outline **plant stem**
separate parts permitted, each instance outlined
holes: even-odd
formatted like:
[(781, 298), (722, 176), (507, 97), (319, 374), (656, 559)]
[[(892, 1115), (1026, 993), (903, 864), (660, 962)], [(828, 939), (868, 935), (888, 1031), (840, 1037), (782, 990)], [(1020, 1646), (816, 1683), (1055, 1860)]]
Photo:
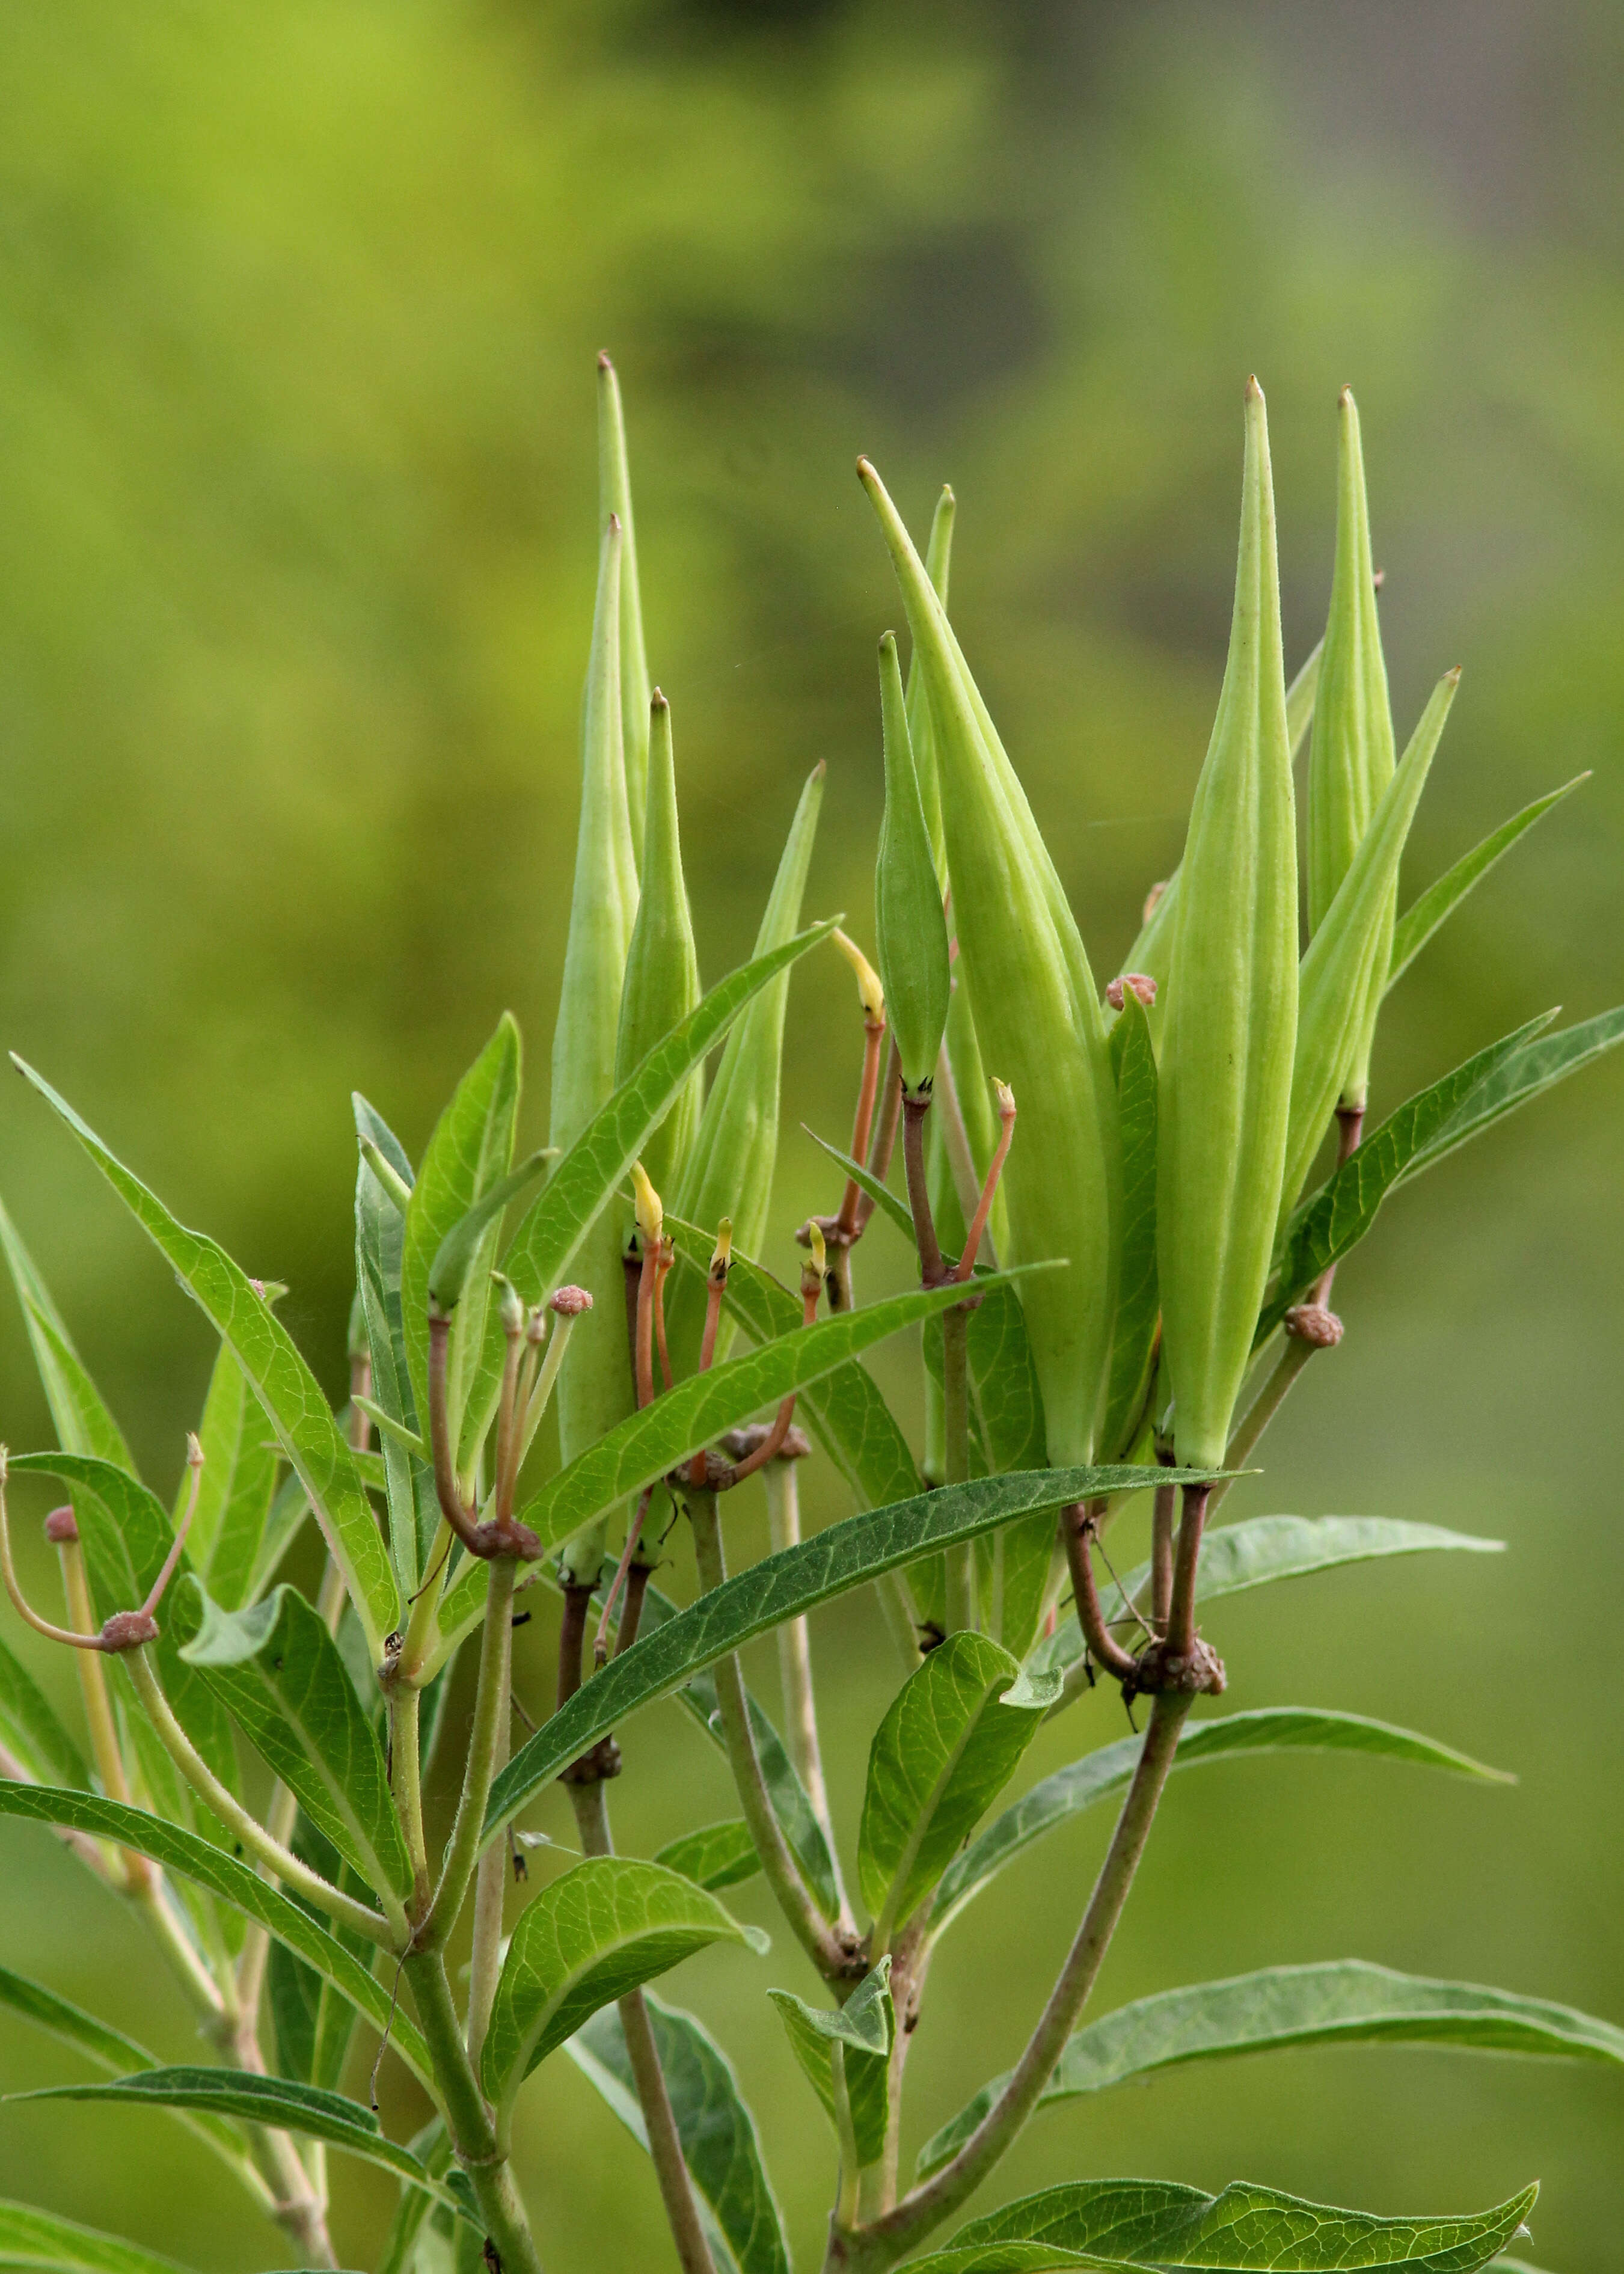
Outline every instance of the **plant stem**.
[[(777, 1633), (787, 1745), (791, 1758), (823, 1831), (832, 1863), (843, 1918), (848, 1909), (840, 1875), (821, 1753), (808, 1619), (802, 1615), (779, 1624)], [(775, 1554), (799, 1543), (801, 1537), (795, 1462), (778, 1458), (768, 1463), (764, 1471), (771, 1547)]]
[(907, 1189), (920, 1261), (921, 1284), (929, 1289), (942, 1284), (945, 1273), (929, 1201), (924, 1146), (925, 1118), (930, 1107), (929, 1096), (922, 1098), (907, 1097), (903, 1100), (905, 1168)]
[(402, 1685), (417, 1686), (423, 1667), (430, 1656), (437, 1636), (437, 1622), (454, 1537), (452, 1527), (442, 1514), (432, 1545), (427, 1571), (410, 1611), (399, 1662), (398, 1679)]
[(871, 2227), (832, 2237), (826, 2267), (846, 2274), (880, 2274), (966, 2202), (1006, 2151), (1033, 2112), (1093, 1989), (1131, 1889), (1177, 1748), (1190, 1696), (1169, 1692), (1156, 1697), (1137, 1768), (1081, 1924), (1036, 2027), (997, 2101), (951, 2161)]
[(496, 1770), (499, 1744), (508, 1724), (511, 1675), (512, 1608), (516, 1565), (511, 1555), (492, 1558), (483, 1634), (473, 1726), (456, 1816), (442, 1864), (440, 1877), (425, 1923), (417, 1930), (417, 1946), (425, 1950), (442, 1951), (461, 1912), (480, 1849), (485, 1810)]
[(438, 1950), (423, 1950), (405, 1961), (418, 2018), (443, 2101), (447, 2127), (458, 2161), (463, 2165), (504, 2274), (542, 2274), (541, 2262), (506, 2153), (500, 2142), (463, 2041), (441, 1955)]
[(1183, 1505), (1177, 1545), (1167, 1632), (1167, 1646), (1175, 1659), (1190, 1657), (1195, 1642), (1195, 1600), (1200, 1544), (1212, 1488), (1205, 1485), (1186, 1485), (1183, 1489)]
[(1160, 1485), (1155, 1490), (1153, 1518), (1151, 1625), (1155, 1634), (1165, 1638), (1169, 1620), (1173, 1585), (1176, 1488), (1170, 1485)]
[[(832, 1933), (807, 1888), (773, 1811), (749, 1727), (745, 1690), (738, 1654), (733, 1653), (715, 1662), (714, 1672), (725, 1744), (740, 1800), (769, 1884), (787, 1924), (823, 1978), (833, 1984), (853, 1979), (853, 1962)], [(683, 1496), (692, 1527), (700, 1582), (706, 1593), (723, 1584), (726, 1564), (715, 1493), (690, 1488)]]
[[(471, 2063), (477, 2067), (495, 1997), (500, 1969), (503, 1913), (508, 1869), (506, 1842), (493, 1840), (478, 1859), (476, 1873), (470, 1983), (465, 2037)], [(510, 1751), (510, 1708), (499, 1714), (492, 1755), (492, 1779), (505, 1766)]]
[[(969, 1419), (967, 1346), (968, 1312), (960, 1306), (943, 1314), (944, 1481), (950, 1486), (967, 1480), (969, 1473)], [(973, 1540), (948, 1552), (949, 1623), (956, 1630), (974, 1631), (979, 1624), (975, 1544)]]
[[(1236, 1468), (1243, 1465), (1250, 1457), (1318, 1345), (1287, 1333), (1280, 1358), (1230, 1436), (1225, 1453), (1225, 1467)], [(1212, 1487), (1208, 1502), (1208, 1514), (1220, 1504), (1235, 1480), (1225, 1478)]]
[(1075, 1606), (1080, 1629), (1090, 1654), (1102, 1669), (1120, 1681), (1132, 1678), (1138, 1672), (1137, 1661), (1110, 1634), (1101, 1603), (1091, 1562), (1090, 1545), (1106, 1503), (1098, 1500), (1074, 1503), (1062, 1510), (1059, 1521), (1072, 1582)]
[(413, 1919), (418, 1918), (428, 1905), (431, 1887), (422, 1811), (420, 1733), (420, 1690), (408, 1685), (397, 1684), (388, 1698), (394, 1795), (414, 1874)]
[[(900, 1054), (893, 1035), (882, 1081), (879, 1111), (867, 1165), (872, 1176), (883, 1184), (886, 1180), (892, 1155), (901, 1104)], [(876, 1205), (865, 1192), (858, 1203), (856, 1231), (860, 1236)]]

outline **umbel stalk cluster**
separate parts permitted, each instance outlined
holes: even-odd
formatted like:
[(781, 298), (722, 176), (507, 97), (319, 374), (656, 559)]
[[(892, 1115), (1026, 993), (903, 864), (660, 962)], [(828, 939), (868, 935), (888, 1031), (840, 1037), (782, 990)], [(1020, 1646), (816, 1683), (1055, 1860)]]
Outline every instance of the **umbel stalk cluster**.
[[(1229, 654), (1178, 869), (1149, 893), (1141, 935), (1103, 987), (947, 611), (954, 501), (944, 492), (921, 554), (873, 466), (857, 469), (896, 571), (910, 656), (883, 633), (874, 762), (884, 773), (870, 956), (862, 918), (802, 921), (823, 769), (804, 786), (748, 962), (705, 991), (684, 882), (673, 708), (649, 674), (619, 387), (600, 358), (598, 581), (582, 720), (580, 823), (545, 1149), (520, 1151), (521, 1038), (504, 1015), (416, 1160), (360, 1096), (349, 1400), (335, 1412), (278, 1316), (281, 1292), (180, 1223), (35, 1072), (19, 1064), (213, 1323), (219, 1357), (173, 1507), (145, 1481), (9, 1216), (0, 1229), (59, 1444), (0, 1461), (0, 1566), (28, 1649), (71, 1649), (82, 1709), (71, 1732), (11, 1646), (0, 1643), (0, 1815), (45, 1826), (148, 1928), (200, 2033), (198, 2061), (169, 2067), (46, 1985), (0, 1969), (0, 1999), (99, 2071), (47, 2095), (142, 2105), (190, 2125), (309, 2267), (330, 2267), (330, 2151), (382, 2165), (401, 2187), (377, 2274), (537, 2273), (546, 2257), (515, 2169), (551, 2152), (524, 2117), (527, 2078), (555, 2056), (605, 2096), (647, 2157), (685, 2274), (788, 2274), (793, 2255), (756, 2124), (711, 2031), (649, 1987), (702, 1947), (731, 1946), (829, 2131), (825, 2271), (1389, 2265), (1471, 2274), (1514, 2244), (1535, 2192), (1446, 2220), (1325, 2210), (1249, 2180), (1222, 2189), (1071, 2178), (953, 2227), (1038, 2111), (1176, 2063), (1328, 2039), (1412, 2041), (1621, 2062), (1624, 2031), (1545, 2000), (1391, 1972), (1374, 1954), (1168, 1989), (1100, 2017), (1086, 2011), (1172, 1772), (1252, 1753), (1357, 1751), (1485, 1783), (1496, 1773), (1436, 1739), (1328, 1708), (1212, 1711), (1227, 1679), (1203, 1615), (1229, 1592), (1382, 1555), (1484, 1551), (1495, 1542), (1373, 1517), (1212, 1519), (1309, 1359), (1342, 1340), (1332, 1281), (1392, 1191), (1624, 1037), (1624, 1012), (1560, 1030), (1538, 1016), (1366, 1126), (1383, 998), (1472, 885), (1566, 790), (1538, 800), (1400, 910), (1402, 856), (1456, 686), (1446, 673), (1401, 753), (1388, 703), (1357, 411), (1341, 396), (1335, 556), (1324, 641), (1287, 682), (1264, 395), (1245, 387), (1240, 537)], [(1096, 1803), (1117, 1814), (1092, 1892), (1026, 1876), (1019, 1901), (1070, 1911), (1072, 1941), (1013, 2064), (926, 2141), (906, 2128), (910, 2058), (929, 2058), (931, 1969), (951, 1925), (1014, 1858)], [(800, 961), (839, 952), (855, 977), (853, 1121), (793, 1287), (766, 1269), (788, 989)], [(824, 1760), (808, 1612), (873, 1587), (897, 1641), (898, 1687), (861, 1763)], [(726, 1758), (739, 1811), (643, 1858), (617, 1852), (608, 1797), (616, 1779), (673, 1772), (641, 1709), (673, 1700)], [(0, 2202), (0, 2259), (136, 2270), (152, 2260), (26, 2204)], [(1127, 1719), (1000, 1811), (1040, 1726), (1091, 1697), (1119, 1696)], [(539, 1726), (514, 1696), (512, 1630), (545, 1600), (557, 1611), (556, 1701)], [(60, 1600), (14, 1550), (5, 1495), (37, 1475), (67, 1497), (44, 1519)], [(863, 1354), (917, 1329), (923, 1440), (892, 1412)], [(831, 1465), (854, 1510), (803, 1540), (797, 1478), (808, 1457)], [(864, 1303), (858, 1250), (879, 1218), (919, 1284)], [(730, 1513), (760, 1479), (772, 1550), (729, 1575)], [(720, 1896), (760, 1875), (785, 1929), (773, 1958)], [(682, 1605), (658, 1584), (673, 1526), (690, 1530), (700, 1592)], [(326, 1549), (314, 1600), (278, 1576), (309, 1521)], [(568, 1793), (578, 1854), (525, 1824), (555, 1781)], [(773, 1634), (777, 1706), (751, 1693), (741, 1652)], [(829, 1797), (846, 1779), (862, 1796), (855, 1852), (841, 1852)], [(463, 1645), (478, 1659), (467, 1715), (443, 1712)], [(455, 1795), (446, 1837), (429, 1838), (428, 1780)]]

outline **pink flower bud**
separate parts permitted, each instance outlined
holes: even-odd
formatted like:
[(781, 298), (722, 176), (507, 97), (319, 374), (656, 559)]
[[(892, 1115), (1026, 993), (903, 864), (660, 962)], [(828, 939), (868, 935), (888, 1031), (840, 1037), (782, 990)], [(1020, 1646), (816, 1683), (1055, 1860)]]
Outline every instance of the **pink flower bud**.
[(593, 1307), (593, 1298), (588, 1291), (579, 1285), (566, 1285), (556, 1291), (550, 1299), (550, 1307), (561, 1317), (573, 1318)]
[(1317, 1348), (1333, 1348), (1343, 1338), (1343, 1324), (1339, 1316), (1322, 1305), (1310, 1303), (1294, 1306), (1286, 1312), (1283, 1322), (1287, 1332)]
[(1154, 1005), (1157, 991), (1157, 981), (1153, 977), (1140, 973), (1129, 973), (1110, 980), (1106, 988), (1106, 999), (1109, 1007), (1119, 1012), (1123, 1009), (1125, 989), (1131, 989), (1147, 1011)]
[(44, 1533), (48, 1541), (60, 1545), (78, 1542), (79, 1536), (74, 1512), (71, 1506), (64, 1506), (52, 1510), (44, 1520)]

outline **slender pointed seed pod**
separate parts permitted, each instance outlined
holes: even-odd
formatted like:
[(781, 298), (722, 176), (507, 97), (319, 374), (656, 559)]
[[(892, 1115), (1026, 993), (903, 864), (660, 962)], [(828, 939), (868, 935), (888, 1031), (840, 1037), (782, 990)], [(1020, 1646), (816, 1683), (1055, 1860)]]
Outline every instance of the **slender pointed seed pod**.
[(1243, 508), (1230, 646), (1212, 737), (1197, 787), (1178, 891), (1158, 1093), (1157, 1262), (1179, 1459), (1193, 1466), (1221, 1463), (1267, 1280), (1285, 1156), (1297, 1009), (1297, 903), (1294, 803), (1282, 651), (1273, 498), (1264, 396), (1254, 378), (1246, 384)]
[(1064, 1259), (1069, 1269), (1032, 1276), (1019, 1291), (1043, 1398), (1051, 1463), (1085, 1463), (1092, 1457), (1108, 1377), (1118, 1261), (1120, 1171), (1116, 1098), (1098, 996), (1073, 920), (1017, 777), (996, 734), (929, 577), (876, 472), (863, 460), (858, 471), (875, 506), (898, 575), (934, 726), (959, 965), (982, 1057), (1007, 1075), (1021, 1101), (1022, 1133), (1004, 1175), (1011, 1261)]
[[(612, 516), (604, 536), (583, 711), (582, 796), (573, 895), (558, 1018), (553, 1046), (550, 1142), (566, 1149), (613, 1090), (623, 978), (637, 909), (637, 891), (628, 824), (620, 722), (620, 618), (622, 531)], [(635, 1408), (627, 1337), (615, 1327), (623, 1312), (621, 1255), (624, 1208), (613, 1203), (604, 1210), (578, 1254), (579, 1278), (594, 1298), (595, 1313), (583, 1323), (557, 1392), (562, 1457), (568, 1461)]]
[[(1338, 506), (1335, 570), (1308, 772), (1307, 896), (1310, 936), (1320, 930), (1395, 769), (1395, 745), (1380, 634), (1357, 410), (1350, 389), (1344, 388), (1339, 400)], [(1385, 916), (1386, 953), (1379, 951), (1343, 1078), (1343, 1103), (1364, 1107), (1372, 1045), (1389, 958), (1396, 902), (1390, 896)]]
[[(941, 807), (941, 794), (933, 728), (921, 664), (916, 652), (910, 664), (906, 690), (907, 722), (920, 797), (938, 877), (945, 884), (946, 866)], [(925, 560), (927, 574), (944, 612), (948, 606), (951, 546), (957, 502), (951, 486), (944, 486), (935, 508)]]
[(951, 986), (947, 936), (941, 893), (916, 779), (895, 636), (888, 631), (880, 641), (879, 664), (882, 701), (885, 798), (876, 868), (876, 931), (885, 1001), (898, 1053), (905, 1096), (924, 1096), (931, 1088), (946, 1022)]
[(625, 426), (618, 377), (607, 353), (598, 357), (599, 523), (616, 516), (621, 527), (619, 668), (624, 759), (631, 840), (639, 869), (643, 860), (645, 790), (650, 727), (650, 681), (645, 651)]
[[(733, 1024), (673, 1206), (674, 1216), (705, 1225), (730, 1217), (736, 1247), (746, 1256), (758, 1255), (768, 1217), (777, 1151), (781, 1056), (789, 977), (787, 972), (763, 990)], [(824, 785), (825, 767), (820, 761), (803, 787), (753, 950), (757, 956), (787, 941), (797, 930)], [(668, 1342), (679, 1377), (693, 1370), (703, 1325), (705, 1291), (695, 1275), (685, 1272), (673, 1283), (667, 1314)], [(730, 1337), (727, 1321), (722, 1321), (719, 1357)]]
[[(626, 1080), (643, 1057), (701, 1000), (699, 973), (680, 851), (670, 706), (658, 689), (650, 699), (647, 810), (643, 847), (641, 890), (627, 958), (618, 1028), (615, 1069), (616, 1081)], [(695, 1069), (643, 1149), (649, 1173), (661, 1189), (674, 1189), (697, 1130), (703, 1104), (703, 1069)]]
[(1445, 675), (1435, 689), (1396, 771), (1377, 805), (1351, 863), (1303, 960), (1287, 1156), (1281, 1202), (1282, 1216), (1298, 1198), (1337, 1099), (1354, 1041), (1371, 995), (1372, 972), (1385, 975), (1391, 938), (1391, 912), (1403, 847), (1459, 681), (1458, 667)]

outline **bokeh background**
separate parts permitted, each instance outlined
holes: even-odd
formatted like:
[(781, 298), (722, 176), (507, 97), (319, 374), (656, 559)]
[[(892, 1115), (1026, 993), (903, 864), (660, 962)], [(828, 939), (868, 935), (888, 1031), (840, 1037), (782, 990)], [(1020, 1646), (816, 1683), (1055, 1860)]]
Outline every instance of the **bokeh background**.
[[(184, 1216), (293, 1289), (282, 1311), (338, 1395), (350, 1281), (351, 1087), (364, 1088), (414, 1148), (504, 1005), (524, 1027), (538, 1133), (574, 842), (576, 714), (594, 574), (593, 353), (613, 349), (628, 393), (652, 667), (673, 701), (689, 877), (708, 977), (746, 951), (800, 779), (821, 758), (831, 774), (808, 905), (868, 930), (879, 778), (872, 646), (898, 607), (851, 461), (868, 449), (920, 524), (944, 477), (960, 497), (954, 612), (1104, 974), (1117, 968), (1147, 886), (1173, 863), (1222, 666), (1247, 371), (1269, 391), (1290, 658), (1318, 636), (1329, 580), (1335, 391), (1359, 391), (1400, 733), (1444, 666), (1465, 679), (1409, 856), (1418, 885), (1510, 809), (1588, 766), (1596, 775), (1477, 894), (1394, 998), (1375, 1076), (1380, 1107), (1544, 1006), (1583, 1017), (1624, 997), (1621, 568), (1624, 17), (1604, 0), (259, 0), (69, 1), (0, 16), (0, 1036), (39, 1064)], [(1609, 1062), (1402, 1196), (1338, 1283), (1349, 1338), (1287, 1410), (1246, 1508), (1399, 1514), (1503, 1537), (1505, 1557), (1410, 1562), (1269, 1591), (1214, 1618), (1237, 1705), (1322, 1701), (1418, 1726), (1518, 1773), (1503, 1791), (1352, 1761), (1243, 1766), (1174, 1788), (1100, 2004), (1277, 1960), (1354, 1955), (1549, 1996), (1624, 2020), (1620, 1345), (1621, 1063)], [(1039, 2120), (986, 2200), (1075, 2173), (1244, 2177), (1385, 2210), (1461, 2209), (1544, 2180), (1531, 2257), (1568, 2274), (1620, 2264), (1624, 2079), (1597, 2067), (1330, 2050), (1192, 2070)], [(0, 1186), (154, 1481), (169, 1485), (210, 1360), (207, 1329), (36, 1100), (0, 1090)], [(0, 2185), (212, 2270), (286, 2263), (201, 2152), (158, 2116), (0, 2110)], [(1013, 2054), (1072, 1924), (1107, 1826), (1089, 1818), (1012, 1871), (940, 1963), (911, 2074), (914, 2143)], [(522, 2161), (556, 2274), (669, 2263), (649, 2166), (571, 2068), (554, 2061), (532, 2087)], [(0, 1837), (0, 1950), (179, 2058), (189, 2040), (147, 1946), (43, 1834)], [(713, 1954), (670, 1985), (720, 2031), (756, 2105), (802, 2264), (816, 2264), (831, 2170), (826, 2137), (760, 1993), (802, 1971), (784, 1938), (768, 1962)], [(858, 1054), (853, 1006), (831, 967), (793, 993), (775, 1240), (831, 1193), (798, 1121), (842, 1131)], [(841, 1821), (853, 1828), (867, 1740), (895, 1681), (876, 1615), (853, 1603), (816, 1623)], [(668, 1707), (635, 1726), (614, 1805), (621, 1843), (645, 1854), (676, 1830), (679, 1768), (710, 1817), (731, 1812), (718, 1760)], [(0, 1427), (14, 1447), (48, 1442), (48, 1422), (9, 1296), (0, 1305)], [(372, 2263), (393, 2189), (342, 2169), (335, 2233), (344, 2263)], [(1044, 1734), (1032, 1776), (1121, 1728), (1104, 1692)], [(0, 2022), (0, 2075), (15, 2087), (71, 2074), (71, 2058)], [(861, 1263), (871, 1290), (905, 1274), (883, 1225)], [(522, 1679), (545, 1689), (548, 1636), (523, 1637)], [(827, 1481), (806, 1478), (816, 1519), (844, 1512)], [(387, 2120), (417, 2120), (397, 2075)]]

